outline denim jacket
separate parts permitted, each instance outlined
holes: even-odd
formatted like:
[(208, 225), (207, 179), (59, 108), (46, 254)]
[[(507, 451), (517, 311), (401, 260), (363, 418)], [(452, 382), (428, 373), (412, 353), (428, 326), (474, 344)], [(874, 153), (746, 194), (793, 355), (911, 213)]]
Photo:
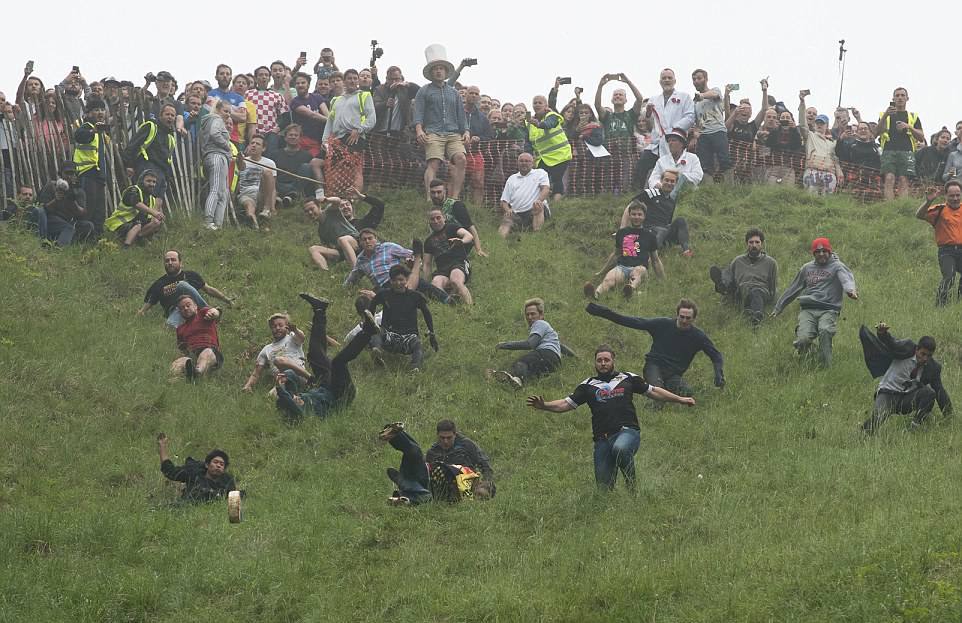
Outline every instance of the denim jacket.
[(467, 129), (467, 125), (463, 102), (459, 93), (452, 87), (446, 84), (438, 85), (432, 83), (421, 87), (416, 95), (415, 102), (414, 123), (421, 125), (424, 132), (431, 134), (457, 133), (462, 135)]

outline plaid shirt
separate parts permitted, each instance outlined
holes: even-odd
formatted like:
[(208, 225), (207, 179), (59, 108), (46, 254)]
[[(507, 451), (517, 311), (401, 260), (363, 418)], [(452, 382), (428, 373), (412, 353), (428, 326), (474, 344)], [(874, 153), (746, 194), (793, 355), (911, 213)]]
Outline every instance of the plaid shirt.
[(245, 98), (254, 104), (256, 111), (256, 117), (257, 133), (264, 134), (278, 130), (277, 117), (288, 110), (286, 100), (282, 94), (272, 90), (265, 90), (251, 89), (246, 92)]
[(413, 252), (395, 243), (387, 242), (382, 242), (377, 244), (372, 255), (368, 255), (366, 251), (362, 251), (357, 257), (357, 261), (345, 280), (344, 285), (355, 284), (363, 275), (368, 275), (377, 288), (386, 285), (389, 280), (389, 271), (392, 266), (413, 255)]

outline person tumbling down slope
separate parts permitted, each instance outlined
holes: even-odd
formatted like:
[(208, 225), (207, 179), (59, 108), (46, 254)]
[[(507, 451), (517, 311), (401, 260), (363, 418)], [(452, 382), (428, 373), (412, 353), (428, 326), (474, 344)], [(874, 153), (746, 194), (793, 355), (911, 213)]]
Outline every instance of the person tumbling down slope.
[(527, 340), (499, 342), (494, 348), (504, 350), (522, 350), (527, 351), (513, 362), (507, 370), (487, 370), (487, 376), (508, 384), (518, 389), (522, 388), (526, 381), (553, 373), (560, 365), (560, 355), (574, 356), (575, 353), (561, 342), (557, 332), (545, 319), (545, 304), (542, 298), (533, 298), (525, 301), (523, 308), (524, 316), (529, 328)]

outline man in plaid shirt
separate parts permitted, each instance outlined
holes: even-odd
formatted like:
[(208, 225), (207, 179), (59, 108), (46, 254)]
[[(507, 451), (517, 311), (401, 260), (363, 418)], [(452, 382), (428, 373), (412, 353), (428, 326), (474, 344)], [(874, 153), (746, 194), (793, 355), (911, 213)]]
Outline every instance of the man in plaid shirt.
[(253, 103), (256, 109), (256, 119), (257, 133), (265, 136), (268, 150), (275, 148), (280, 142), (278, 132), (279, 128), (278, 121), (279, 116), (288, 110), (287, 101), (283, 94), (269, 89), (268, 85), (271, 78), (270, 68), (262, 65), (255, 70), (256, 87), (247, 91), (244, 98)]
[[(414, 251), (405, 248), (395, 243), (378, 241), (376, 231), (370, 228), (364, 228), (359, 233), (361, 251), (358, 255), (354, 266), (344, 281), (345, 286), (356, 284), (362, 276), (367, 275), (377, 289), (388, 287), (390, 279), (389, 273), (392, 266), (402, 263), (408, 263), (411, 273), (408, 282), (408, 287), (445, 304), (449, 304), (451, 300), (446, 292), (419, 278), (422, 249), (421, 240), (415, 240)], [(373, 299), (373, 292), (362, 292)]]

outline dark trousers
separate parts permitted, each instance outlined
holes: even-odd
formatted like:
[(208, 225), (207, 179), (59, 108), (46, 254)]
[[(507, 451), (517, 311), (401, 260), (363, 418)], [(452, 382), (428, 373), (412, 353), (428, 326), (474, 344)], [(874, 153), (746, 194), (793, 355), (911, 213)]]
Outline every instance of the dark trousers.
[(936, 399), (935, 391), (930, 386), (922, 386), (912, 391), (904, 393), (896, 393), (880, 391), (876, 394), (872, 415), (863, 424), (863, 429), (869, 432), (873, 432), (878, 429), (888, 416), (892, 414), (904, 414), (915, 413), (914, 420), (915, 424), (921, 424), (933, 409)]
[[(949, 292), (952, 288), (956, 273), (962, 273), (962, 245), (943, 245), (938, 248), (938, 262), (942, 277), (938, 288), (936, 305), (940, 306), (945, 305), (948, 301)], [(960, 279), (959, 292), (959, 297), (962, 297), (962, 279)]]
[(701, 134), (698, 139), (698, 146), (697, 153), (705, 175), (710, 176), (717, 172), (721, 173), (731, 168), (731, 162), (727, 132), (721, 131), (708, 134)]
[(101, 174), (96, 171), (92, 170), (85, 173), (79, 177), (80, 184), (86, 196), (87, 219), (93, 223), (96, 235), (100, 235), (103, 231), (103, 225), (106, 218), (106, 206), (105, 181)]
[(551, 187), (552, 194), (565, 195), (564, 175), (570, 161), (566, 161), (552, 166), (547, 165), (542, 161), (538, 168), (545, 170), (548, 175)]
[(389, 440), (390, 445), (402, 453), (399, 471), (396, 473), (389, 469), (389, 475), (396, 486), (399, 494), (408, 498), (414, 503), (428, 502), (431, 498), (429, 475), (423, 452), (417, 442), (405, 431), (401, 431)]
[[(428, 297), (438, 301), (444, 304), (448, 304), (450, 301), (450, 296), (444, 290), (439, 288), (422, 278), (418, 282), (416, 290)], [(387, 283), (383, 287), (389, 287)]]
[(356, 396), (356, 389), (347, 365), (361, 353), (370, 341), (371, 335), (363, 327), (340, 351), (333, 359), (329, 359), (326, 350), (326, 309), (315, 309), (308, 344), (307, 360), (319, 385), (325, 385), (332, 393), (336, 401), (348, 403)]
[(524, 354), (511, 364), (510, 370), (512, 375), (516, 376), (524, 380), (535, 378), (546, 375), (556, 370), (560, 364), (560, 358), (551, 351), (540, 349), (535, 349)]
[(683, 371), (681, 372), (663, 367), (661, 364), (646, 359), (645, 365), (643, 371), (644, 378), (649, 384), (666, 389), (678, 395), (685, 396), (692, 396), (692, 391), (682, 377)]
[(684, 252), (689, 249), (689, 231), (687, 222), (684, 218), (680, 217), (674, 219), (668, 227), (652, 226), (650, 228), (656, 235), (657, 240), (659, 247), (665, 247), (672, 243), (679, 244)]
[(94, 235), (95, 228), (92, 222), (86, 220), (70, 221), (65, 220), (54, 214), (48, 213), (42, 209), (43, 217), (38, 212), (38, 229), (41, 233), (41, 237), (55, 241), (57, 245), (63, 247), (69, 245), (75, 239), (83, 243)]
[(635, 165), (635, 172), (634, 185), (636, 189), (643, 189), (648, 187), (648, 179), (657, 162), (659, 157), (658, 153), (646, 150), (642, 152)]

